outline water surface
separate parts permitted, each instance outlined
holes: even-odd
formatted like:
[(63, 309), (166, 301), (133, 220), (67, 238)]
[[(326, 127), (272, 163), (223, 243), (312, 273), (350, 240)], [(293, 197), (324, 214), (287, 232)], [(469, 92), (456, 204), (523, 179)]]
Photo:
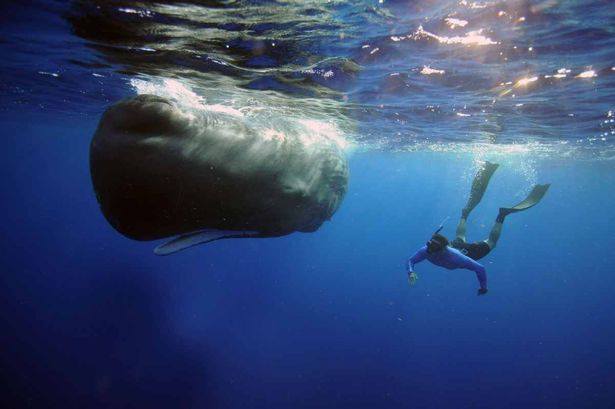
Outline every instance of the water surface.
[[(302, 408), (610, 408), (615, 401), (611, 384), (615, 381), (613, 243), (615, 96), (615, 6), (609, 1), (289, 1), (50, 1), (5, 1), (0, 7), (0, 108), (2, 192), (0, 307), (0, 366), (3, 407)], [(352, 174), (348, 194), (338, 213), (317, 232), (273, 239), (221, 241), (164, 258), (153, 256), (154, 244), (129, 241), (111, 228), (100, 213), (89, 177), (88, 148), (101, 114), (110, 104), (136, 93), (153, 93), (170, 98), (188, 109), (229, 112), (261, 129), (275, 128), (278, 119), (303, 122), (345, 147)], [(501, 163), (484, 198), (469, 220), (468, 236), (475, 241), (486, 237), (499, 207), (517, 203), (535, 183), (552, 183), (545, 200), (533, 209), (507, 218), (499, 245), (485, 260), (491, 291), (479, 299), (474, 273), (419, 265), (420, 282), (412, 289), (406, 283), (404, 262), (448, 215), (443, 233), (451, 237), (477, 167), (483, 159)]]

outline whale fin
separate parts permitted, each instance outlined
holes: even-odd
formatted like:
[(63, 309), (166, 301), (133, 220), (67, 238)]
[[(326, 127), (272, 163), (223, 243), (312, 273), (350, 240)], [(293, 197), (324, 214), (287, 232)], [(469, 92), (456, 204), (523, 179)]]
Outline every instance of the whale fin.
[(217, 240), (231, 238), (238, 238), (255, 237), (259, 236), (259, 232), (255, 231), (218, 230), (203, 230), (186, 234), (177, 237), (155, 248), (154, 253), (161, 256), (172, 254), (185, 249), (201, 244), (203, 244)]

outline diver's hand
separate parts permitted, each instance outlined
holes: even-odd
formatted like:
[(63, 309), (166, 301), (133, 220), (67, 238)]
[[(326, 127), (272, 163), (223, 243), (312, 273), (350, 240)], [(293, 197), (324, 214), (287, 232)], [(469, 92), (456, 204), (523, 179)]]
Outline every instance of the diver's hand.
[(486, 294), (488, 291), (488, 289), (486, 288), (479, 288), (477, 292), (477, 294), (478, 296)]
[(417, 280), (418, 280), (418, 276), (415, 272), (411, 271), (409, 271), (408, 274), (408, 282), (410, 286), (414, 286)]

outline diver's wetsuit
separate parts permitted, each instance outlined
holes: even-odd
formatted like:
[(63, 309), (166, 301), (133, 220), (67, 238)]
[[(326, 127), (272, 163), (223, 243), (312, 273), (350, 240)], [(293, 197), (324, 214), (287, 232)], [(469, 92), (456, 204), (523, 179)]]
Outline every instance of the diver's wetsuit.
[(468, 256), (464, 255), (457, 249), (446, 246), (441, 251), (434, 253), (429, 253), (427, 250), (427, 246), (422, 246), (408, 261), (408, 271), (414, 271), (414, 265), (426, 259), (433, 264), (452, 270), (453, 269), (467, 269), (475, 272), (480, 285), (481, 289), (487, 289), (487, 277), (485, 268)]

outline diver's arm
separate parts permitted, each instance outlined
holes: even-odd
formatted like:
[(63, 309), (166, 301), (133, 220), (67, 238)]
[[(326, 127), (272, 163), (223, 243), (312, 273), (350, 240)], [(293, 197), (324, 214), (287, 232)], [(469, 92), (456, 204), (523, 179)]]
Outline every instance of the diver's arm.
[(407, 272), (409, 273), (414, 272), (414, 268), (415, 264), (417, 264), (421, 262), (425, 259), (427, 254), (427, 250), (426, 246), (423, 246), (408, 260), (407, 265)]
[(418, 275), (414, 271), (414, 266), (425, 259), (427, 255), (427, 251), (426, 246), (422, 246), (408, 261), (407, 266), (408, 284), (413, 287), (418, 279)]
[(483, 294), (487, 292), (487, 277), (486, 270), (483, 265), (468, 257), (467, 257), (466, 264), (466, 268), (470, 270), (475, 272), (480, 285), (479, 295)]

